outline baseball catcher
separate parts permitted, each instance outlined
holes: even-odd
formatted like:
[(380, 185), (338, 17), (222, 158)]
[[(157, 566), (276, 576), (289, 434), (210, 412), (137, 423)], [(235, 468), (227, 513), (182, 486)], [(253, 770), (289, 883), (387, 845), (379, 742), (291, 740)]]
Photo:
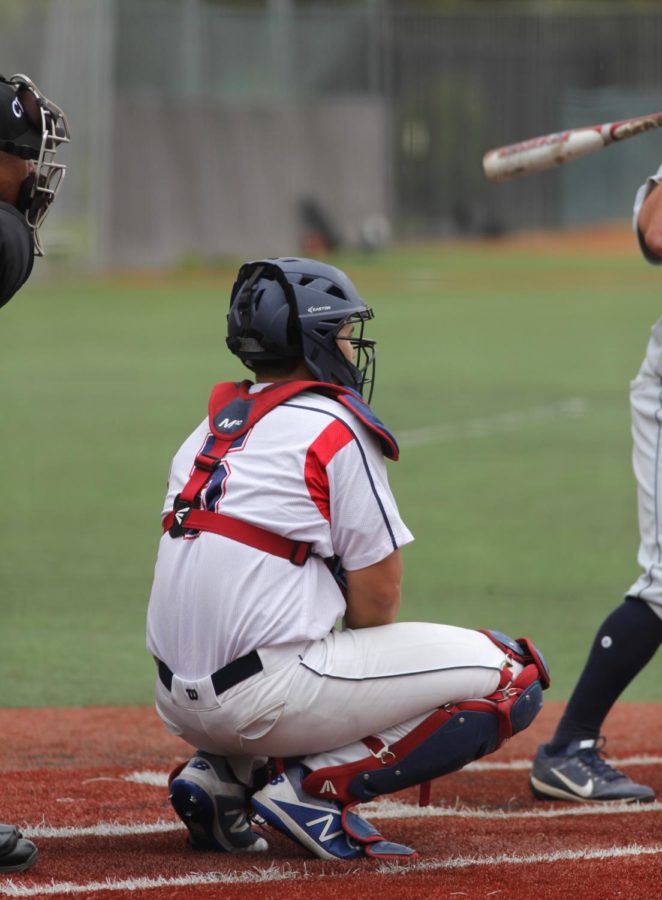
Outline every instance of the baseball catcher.
[[(355, 804), (439, 777), (497, 749), (505, 740), (528, 726), (538, 713), (549, 678), (543, 658), (530, 640), (438, 624), (395, 621), (400, 603), (401, 548), (414, 539), (401, 518), (388, 482), (385, 459), (398, 460), (397, 440), (367, 405), (374, 386), (375, 342), (364, 335), (373, 314), (343, 271), (312, 259), (282, 258), (252, 261), (241, 266), (229, 302), (227, 345), (256, 379), (215, 385), (206, 417), (182, 445), (172, 462), (162, 518), (163, 529), (148, 612), (147, 641), (157, 666), (156, 707), (167, 728), (197, 749), (191, 759), (170, 778), (170, 799), (196, 847), (225, 851), (264, 851), (268, 844), (250, 825), (251, 811), (322, 859), (413, 858), (415, 850), (389, 841), (354, 811)], [(271, 760), (272, 776), (265, 779), (264, 767)]]
[[(59, 188), (66, 167), (55, 160), (58, 147), (69, 140), (68, 124), (62, 111), (45, 96), (27, 76), (15, 75), (10, 78), (0, 77), (0, 307), (7, 303), (27, 280), (32, 270), (34, 255), (43, 255), (39, 230)], [(33, 865), (37, 858), (38, 849), (13, 826), (0, 824), (0, 873), (23, 871)]]

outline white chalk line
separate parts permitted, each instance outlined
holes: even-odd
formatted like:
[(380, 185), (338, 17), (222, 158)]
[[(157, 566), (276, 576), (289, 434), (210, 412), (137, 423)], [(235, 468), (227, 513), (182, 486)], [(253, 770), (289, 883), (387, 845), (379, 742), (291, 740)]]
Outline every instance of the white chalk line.
[(44, 824), (33, 826), (21, 826), (21, 831), (25, 837), (32, 839), (96, 837), (118, 837), (166, 833), (183, 829), (182, 823), (169, 820), (159, 820), (155, 822), (147, 823), (141, 822), (135, 823), (99, 822), (92, 826), (51, 826)]
[[(383, 799), (362, 804), (358, 808), (361, 814), (376, 820), (426, 818), (479, 819), (487, 820), (542, 819), (598, 815), (626, 815), (662, 812), (662, 802), (656, 801), (643, 804), (616, 801), (607, 803), (577, 804), (552, 808), (545, 806), (522, 810), (471, 808), (459, 805), (449, 806), (422, 806), (395, 800)], [(98, 837), (119, 837), (166, 833), (183, 830), (183, 824), (169, 820), (158, 820), (152, 823), (134, 823), (100, 822), (92, 826), (51, 826), (44, 824), (33, 826), (21, 826), (22, 834), (31, 839)]]
[[(533, 764), (531, 758), (500, 762), (502, 761), (487, 761), (483, 762), (479, 761), (473, 762), (466, 766), (463, 771), (471, 770), (476, 771), (521, 770), (529, 770)], [(610, 764), (617, 768), (636, 766), (653, 766), (662, 764), (662, 756), (641, 754), (621, 758), (609, 757)]]
[(523, 410), (499, 413), (490, 416), (478, 417), (461, 421), (400, 431), (397, 435), (399, 446), (410, 448), (465, 439), (485, 438), (496, 434), (520, 429), (561, 417), (575, 418), (585, 415), (588, 409), (588, 401), (583, 398), (571, 398), (564, 400)]
[[(479, 761), (473, 762), (464, 767), (463, 771), (505, 771), (530, 770), (533, 761), (529, 758), (506, 761)], [(167, 786), (168, 774), (162, 771), (154, 770), (146, 770), (142, 771), (136, 771), (120, 777), (125, 781), (152, 786), (163, 787)], [(617, 768), (633, 766), (653, 766), (662, 764), (662, 756), (650, 755), (635, 755), (630, 757), (616, 758), (610, 757), (610, 762)]]
[(255, 869), (244, 872), (235, 872), (191, 873), (184, 876), (170, 877), (113, 879), (109, 878), (103, 881), (94, 881), (81, 884), (73, 882), (53, 882), (36, 886), (22, 884), (18, 882), (0, 883), (0, 895), (11, 897), (39, 897), (57, 894), (79, 894), (106, 891), (130, 891), (177, 887), (188, 887), (215, 884), (246, 884), (275, 882), (308, 877), (307, 873), (273, 865), (266, 869)]
[(662, 802), (656, 801), (645, 803), (629, 803), (617, 801), (588, 804), (574, 804), (562, 807), (550, 808), (546, 806), (522, 810), (498, 809), (485, 809), (456, 806), (424, 806), (392, 800), (381, 800), (360, 805), (361, 814), (377, 820), (423, 818), (445, 818), (499, 820), (522, 819), (543, 819), (598, 815), (603, 816), (662, 812)]
[(376, 868), (380, 874), (407, 873), (414, 871), (422, 872), (446, 869), (468, 868), (474, 866), (494, 866), (551, 863), (570, 861), (606, 860), (616, 858), (662, 854), (662, 845), (645, 846), (638, 844), (630, 844), (621, 847), (599, 848), (584, 848), (576, 850), (567, 850), (521, 856), (504, 854), (484, 857), (460, 857), (441, 860), (423, 860), (406, 867), (389, 863), (382, 863)]
[[(362, 804), (360, 808), (364, 814), (376, 819), (444, 817), (502, 819), (507, 818), (527, 818), (538, 819), (597, 814), (626, 814), (661, 811), (662, 807), (660, 801), (644, 804), (611, 803), (607, 804), (575, 804), (558, 808), (539, 807), (522, 811), (477, 809), (458, 805), (450, 806), (420, 806), (387, 799), (381, 799), (370, 803)], [(117, 822), (100, 822), (92, 826), (51, 826), (43, 822), (36, 825), (25, 824), (21, 826), (25, 836), (33, 839), (95, 837), (117, 837), (163, 833), (180, 830), (183, 825), (169, 820), (158, 820), (154, 822), (121, 823)], [(531, 759), (517, 759), (503, 762), (476, 761), (468, 765), (464, 770), (488, 771), (530, 770)], [(133, 771), (116, 779), (149, 786), (162, 787), (167, 786), (168, 773), (156, 770)], [(616, 767), (662, 765), (662, 756), (637, 755), (611, 760)]]
[(169, 774), (162, 771), (154, 770), (147, 770), (143, 771), (136, 771), (121, 777), (125, 781), (152, 786), (165, 787), (167, 786)]
[[(303, 880), (326, 877), (348, 879), (354, 874), (366, 874), (365, 863), (348, 872), (308, 872), (304, 864), (304, 871), (272, 865), (264, 869), (255, 868), (244, 872), (191, 873), (185, 876), (172, 877), (108, 879), (80, 884), (68, 881), (34, 885), (13, 881), (0, 883), (0, 895), (11, 897), (43, 897), (56, 894), (78, 894), (108, 891), (128, 892), (153, 888), (189, 887), (216, 884), (248, 884)], [(662, 853), (662, 845), (642, 845), (633, 843), (619, 847), (600, 848), (586, 847), (575, 850), (567, 850), (527, 855), (505, 854), (490, 856), (476, 856), (421, 860), (406, 864), (384, 863), (371, 867), (373, 874), (385, 876), (397, 874), (408, 875), (433, 871), (495, 866), (587, 861), (658, 855)]]

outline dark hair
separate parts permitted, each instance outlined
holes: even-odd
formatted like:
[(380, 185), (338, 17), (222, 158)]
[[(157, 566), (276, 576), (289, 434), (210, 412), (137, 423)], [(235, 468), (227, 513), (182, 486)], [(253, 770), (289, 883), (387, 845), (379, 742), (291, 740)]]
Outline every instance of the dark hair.
[(253, 359), (247, 362), (248, 367), (260, 378), (265, 379), (272, 377), (282, 378), (291, 375), (303, 360), (302, 357), (291, 358), (276, 360), (261, 360)]

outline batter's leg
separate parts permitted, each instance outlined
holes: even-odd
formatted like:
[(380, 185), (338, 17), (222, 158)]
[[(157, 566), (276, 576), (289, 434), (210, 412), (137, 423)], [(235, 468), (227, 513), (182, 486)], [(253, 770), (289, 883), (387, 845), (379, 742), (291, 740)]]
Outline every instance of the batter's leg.
[(631, 403), (634, 471), (637, 483), (640, 542), (638, 558), (642, 573), (623, 603), (608, 616), (597, 632), (586, 663), (552, 740), (538, 749), (531, 773), (530, 786), (539, 799), (651, 801), (655, 795), (651, 788), (637, 784), (607, 763), (602, 753), (605, 740), (600, 734), (604, 720), (617, 699), (655, 654), (662, 641), (662, 548), (660, 536), (662, 532), (662, 380), (650, 362), (660, 357), (659, 338), (654, 333), (638, 376), (631, 384)]

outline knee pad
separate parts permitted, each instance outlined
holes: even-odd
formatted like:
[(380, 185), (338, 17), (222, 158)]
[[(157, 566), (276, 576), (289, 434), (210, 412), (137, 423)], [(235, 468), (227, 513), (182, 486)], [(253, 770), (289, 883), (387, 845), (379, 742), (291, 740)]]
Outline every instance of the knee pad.
[(496, 630), (480, 629), (478, 630), (509, 656), (524, 666), (531, 664), (536, 666), (540, 683), (543, 690), (547, 689), (550, 684), (550, 677), (549, 668), (542, 653), (529, 638), (519, 638), (515, 640)]

